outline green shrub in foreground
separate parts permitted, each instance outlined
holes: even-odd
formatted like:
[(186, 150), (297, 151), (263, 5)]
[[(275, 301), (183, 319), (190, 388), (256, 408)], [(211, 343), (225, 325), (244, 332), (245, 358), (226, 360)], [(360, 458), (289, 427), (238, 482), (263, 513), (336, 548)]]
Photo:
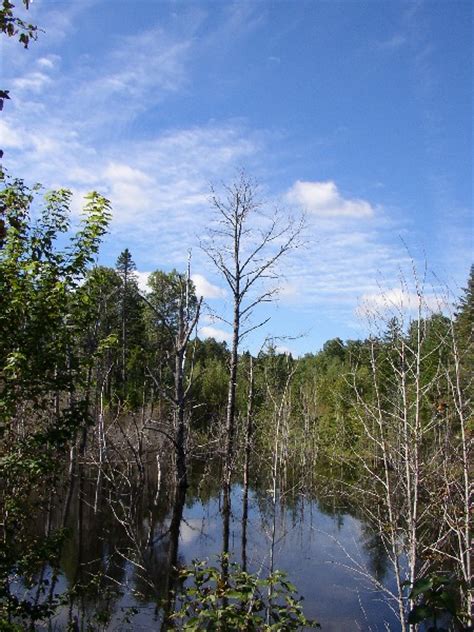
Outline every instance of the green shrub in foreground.
[(219, 631), (240, 630), (248, 632), (298, 630), (320, 628), (319, 624), (306, 618), (301, 605), (302, 598), (298, 597), (295, 586), (288, 581), (284, 573), (277, 571), (265, 578), (243, 571), (239, 564), (227, 562), (227, 572), (223, 573), (223, 569), (211, 566), (205, 561), (193, 561), (193, 565), (180, 571), (180, 577), (185, 583), (183, 592), (179, 596), (179, 603), (171, 619), (177, 629), (192, 631), (202, 630)]

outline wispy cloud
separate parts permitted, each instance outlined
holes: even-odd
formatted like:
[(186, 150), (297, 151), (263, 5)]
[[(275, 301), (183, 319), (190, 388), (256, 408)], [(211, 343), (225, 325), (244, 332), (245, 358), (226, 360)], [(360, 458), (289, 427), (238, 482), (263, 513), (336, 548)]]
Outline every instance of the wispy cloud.
[(99, 190), (111, 200), (114, 212), (113, 228), (117, 231), (134, 235), (134, 239), (152, 239), (159, 235), (162, 257), (175, 264), (177, 260), (171, 252), (178, 247), (183, 252), (196, 241), (194, 236), (206, 223), (210, 182), (231, 177), (239, 163), (253, 156), (262, 149), (261, 141), (246, 129), (230, 124), (195, 127), (156, 135), (144, 141), (124, 140), (110, 143), (99, 153), (91, 142), (85, 142), (74, 127), (50, 117), (49, 124), (30, 132), (29, 125), (13, 114), (1, 121), (2, 140), (11, 166), (29, 174), (30, 181), (40, 181), (48, 187), (66, 186), (82, 194), (93, 188)]
[(23, 148), (26, 140), (24, 135), (22, 132), (10, 125), (4, 120), (0, 120), (0, 136), (3, 149), (4, 148), (14, 148), (18, 149)]
[(103, 122), (106, 113), (114, 120), (126, 120), (154, 105), (160, 103), (169, 94), (175, 92), (184, 86), (186, 81), (186, 62), (190, 53), (192, 44), (191, 40), (175, 40), (157, 26), (140, 34), (122, 39), (117, 47), (105, 56), (98, 73), (95, 59), (84, 60), (84, 67), (81, 72), (82, 80), (73, 91), (73, 101), (88, 111), (88, 124)]
[(382, 278), (395, 283), (402, 268), (410, 265), (410, 258), (401, 240), (394, 240), (394, 235), (403, 229), (403, 225), (388, 221), (385, 209), (375, 201), (343, 196), (334, 181), (318, 182), (297, 181), (283, 196), (290, 203), (306, 209), (306, 247), (291, 254), (287, 262), (280, 300), (283, 305), (303, 313), (312, 313), (316, 310), (320, 318), (334, 318), (335, 314), (347, 324), (353, 321), (359, 302), (363, 296), (375, 295), (379, 288), (378, 284)]
[[(15, 96), (9, 108), (10, 115), (14, 114), (38, 132), (57, 130), (59, 134), (62, 128), (74, 129), (83, 139), (95, 144), (106, 135), (107, 130), (116, 134), (117, 127), (127, 125), (140, 114), (155, 107), (187, 85), (189, 64), (193, 46), (192, 32), (184, 36), (167, 32), (163, 28), (156, 26), (128, 36), (113, 40), (114, 44), (106, 48), (99, 60), (96, 54), (84, 54), (71, 63), (70, 57), (65, 61), (56, 53), (59, 36), (54, 35), (57, 26), (64, 36), (72, 29), (78, 10), (61, 5), (62, 10), (48, 9), (40, 16), (47, 35), (41, 35), (27, 58), (23, 55), (11, 55), (13, 62), (6, 73), (5, 84)], [(90, 6), (94, 0), (81, 0), (81, 5)], [(34, 103), (34, 96), (41, 93), (41, 103)], [(53, 45), (53, 50), (47, 50), (48, 41)]]
[(52, 82), (51, 78), (46, 74), (42, 72), (31, 72), (24, 76), (13, 81), (13, 88), (16, 90), (23, 90), (35, 92), (39, 92), (49, 84)]
[(426, 293), (420, 294), (402, 287), (395, 287), (385, 290), (380, 290), (378, 293), (366, 294), (361, 297), (359, 312), (363, 314), (387, 314), (403, 315), (415, 313), (420, 310), (422, 314), (437, 312), (441, 311), (445, 306), (445, 301), (430, 290)]
[(38, 0), (30, 3), (30, 11), (25, 13), (25, 20), (35, 22), (42, 30), (35, 46), (41, 49), (48, 46), (51, 41), (55, 45), (60, 44), (64, 39), (71, 36), (78, 27), (78, 16), (100, 2), (100, 0), (82, 0), (79, 2), (70, 2), (66, 3), (58, 2), (50, 2), (47, 0)]
[(401, 33), (396, 33), (392, 36), (384, 40), (379, 40), (376, 44), (377, 49), (382, 50), (393, 51), (399, 49), (407, 44), (407, 38), (405, 34), (400, 32)]
[[(273, 200), (279, 194), (285, 205), (307, 211), (306, 248), (295, 251), (282, 264), (280, 303), (297, 317), (305, 313), (328, 320), (331, 316), (351, 322), (359, 299), (380, 307), (378, 281), (384, 278), (392, 303), (399, 299), (394, 289), (400, 268), (409, 264), (409, 256), (395, 237), (404, 227), (403, 221), (388, 223), (387, 218), (396, 214), (380, 205), (375, 195), (352, 190), (329, 162), (321, 178), (312, 180), (303, 151), (299, 163), (281, 166), (283, 152), (282, 129), (256, 129), (249, 121), (225, 118), (225, 108), (213, 110), (211, 122), (200, 115), (187, 118), (182, 126), (167, 102), (200, 94), (193, 83), (202, 71), (201, 61), (218, 50), (230, 55), (264, 24), (269, 13), (259, 5), (232, 3), (209, 21), (205, 7), (196, 9), (186, 28), (174, 18), (163, 28), (164, 21), (125, 37), (109, 37), (100, 52), (91, 50), (78, 59), (59, 48), (60, 39), (75, 35), (77, 12), (90, 7), (95, 0), (83, 0), (79, 3), (40, 3), (46, 32), (28, 53), (30, 57), (12, 54), (10, 84), (15, 93), (0, 122), (0, 135), (9, 168), (18, 175), (26, 174), (30, 182), (41, 181), (48, 187), (69, 186), (77, 195), (73, 209), (80, 209), (80, 195), (94, 187), (110, 198), (113, 207), (112, 238), (105, 246), (106, 257), (116, 258), (119, 249), (129, 246), (141, 270), (185, 268), (188, 248), (194, 247), (210, 225), (209, 184), (232, 180), (237, 167), (244, 165), (268, 174), (276, 163), (283, 180), (291, 173), (292, 186), (282, 185), (283, 191), (268, 191)], [(221, 304), (227, 298), (207, 258), (195, 247), (192, 266), (200, 272), (192, 276), (198, 293)], [(403, 32), (379, 43), (380, 48), (396, 51), (410, 42), (410, 33)], [(209, 323), (201, 328), (201, 335), (228, 341), (229, 333)], [(421, 75), (425, 73), (430, 51), (423, 47), (415, 62)], [(267, 49), (260, 59), (277, 65), (280, 59)], [(146, 289), (147, 272), (138, 272), (141, 290)], [(235, 78), (219, 75), (220, 80), (233, 82)], [(313, 144), (321, 141), (321, 137), (307, 140)]]
[[(94, 142), (96, 135), (83, 136), (74, 123), (56, 113), (46, 113), (44, 120), (31, 134), (26, 120), (15, 111), (2, 122), (4, 145), (9, 147), (9, 158), (27, 172), (32, 181), (40, 181), (49, 186), (68, 186), (78, 193), (74, 208), (80, 209), (80, 195), (94, 187), (111, 199), (114, 215), (112, 226), (113, 239), (120, 247), (128, 245), (134, 254), (138, 253), (141, 266), (148, 270), (175, 266), (184, 270), (188, 249), (197, 243), (197, 236), (204, 234), (210, 219), (209, 182), (230, 181), (237, 166), (252, 161), (263, 162), (269, 149), (263, 132), (250, 130), (240, 123), (230, 122), (163, 131), (143, 140), (130, 138), (110, 141), (98, 150)], [(285, 273), (279, 298), (283, 305), (302, 310), (332, 310), (336, 305), (351, 318), (360, 295), (375, 293), (378, 274), (395, 279), (403, 254), (402, 249), (393, 246), (377, 223), (384, 213), (373, 201), (343, 195), (335, 181), (298, 181), (281, 197), (293, 206), (306, 208), (308, 216), (307, 249), (295, 252), (283, 265), (281, 271)], [(224, 299), (224, 290), (216, 285), (209, 263), (197, 248), (193, 254), (193, 263), (200, 271), (194, 278), (199, 294), (212, 299)], [(228, 340), (229, 333), (209, 325), (200, 334)], [(146, 273), (139, 278), (143, 290), (146, 286)]]

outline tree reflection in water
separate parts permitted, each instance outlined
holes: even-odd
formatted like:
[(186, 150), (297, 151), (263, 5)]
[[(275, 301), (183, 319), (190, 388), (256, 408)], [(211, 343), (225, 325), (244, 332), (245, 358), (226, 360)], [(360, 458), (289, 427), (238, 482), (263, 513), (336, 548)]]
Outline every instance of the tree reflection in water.
[[(269, 538), (263, 525), (272, 523), (274, 506), (266, 493), (265, 476), (261, 476), (260, 488), (249, 488), (247, 496), (239, 483), (232, 488), (233, 514), (228, 518), (220, 512), (219, 463), (208, 460), (196, 460), (191, 463), (188, 490), (175, 489), (173, 471), (164, 471), (160, 493), (156, 494), (156, 472), (151, 461), (145, 478), (127, 479), (127, 484), (114, 485), (110, 478), (104, 477), (95, 512), (95, 475), (85, 469), (72, 496), (67, 524), (71, 529), (71, 537), (65, 547), (61, 564), (61, 573), (54, 590), (70, 591), (68, 604), (54, 620), (59, 629), (66, 622), (85, 630), (88, 622), (108, 630), (139, 630), (151, 625), (165, 631), (170, 628), (170, 614), (174, 611), (176, 595), (181, 591), (177, 570), (195, 559), (210, 559), (213, 564), (222, 550), (222, 542), (228, 542), (231, 559), (238, 561), (250, 572), (265, 572), (269, 564)], [(349, 629), (358, 623), (364, 628), (382, 629), (384, 620), (396, 626), (390, 608), (383, 606), (383, 594), (362, 582), (348, 568), (348, 561), (337, 540), (381, 581), (391, 584), (383, 548), (376, 533), (358, 518), (357, 507), (331, 494), (331, 498), (316, 489), (286, 495), (284, 499), (279, 499), (275, 538), (275, 567), (285, 571), (305, 597), (305, 614), (320, 621), (325, 631)], [(58, 523), (63, 519), (59, 505), (53, 511), (52, 521)]]

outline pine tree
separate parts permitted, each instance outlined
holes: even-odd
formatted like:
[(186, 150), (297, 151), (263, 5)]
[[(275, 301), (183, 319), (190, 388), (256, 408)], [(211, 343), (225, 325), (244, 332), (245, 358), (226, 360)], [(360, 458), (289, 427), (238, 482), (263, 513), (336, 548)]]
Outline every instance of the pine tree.
[(131, 253), (127, 247), (119, 256), (116, 262), (116, 270), (122, 282), (121, 299), (121, 377), (124, 396), (127, 391), (128, 373), (127, 366), (130, 355), (132, 343), (131, 339), (132, 335), (132, 329), (136, 329), (136, 325), (141, 323), (141, 306), (139, 298), (136, 274), (136, 266), (132, 258)]

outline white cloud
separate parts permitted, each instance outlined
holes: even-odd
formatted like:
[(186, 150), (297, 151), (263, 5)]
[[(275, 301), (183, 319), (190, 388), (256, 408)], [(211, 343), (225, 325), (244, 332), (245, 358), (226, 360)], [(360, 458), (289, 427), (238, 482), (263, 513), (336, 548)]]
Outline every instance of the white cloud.
[(0, 120), (0, 136), (2, 148), (20, 148), (24, 146), (25, 142), (25, 137), (21, 130), (16, 129), (11, 126), (4, 120)]
[[(237, 164), (262, 155), (262, 137), (236, 125), (210, 125), (166, 132), (144, 141), (129, 139), (95, 150), (73, 125), (72, 129), (59, 119), (47, 117), (36, 130), (33, 139), (26, 125), (16, 125), (15, 117), (9, 117), (6, 137), (10, 145), (9, 155), (21, 160), (22, 171), (28, 171), (30, 180), (43, 182), (46, 187), (66, 185), (81, 195), (93, 187), (111, 200), (113, 213), (111, 229), (113, 240), (139, 254), (140, 265), (146, 269), (169, 268), (185, 269), (188, 248), (196, 244), (197, 236), (204, 234), (210, 219), (209, 182), (232, 179)], [(395, 279), (403, 259), (400, 249), (387, 242), (386, 228), (373, 221), (355, 225), (340, 218), (327, 219), (314, 213), (308, 216), (308, 248), (295, 251), (283, 263), (284, 280), (279, 294), (283, 304), (305, 310), (330, 305), (345, 305), (348, 313), (352, 311), (361, 295), (376, 293), (376, 280), (380, 275), (387, 279)], [(207, 259), (197, 250), (193, 258), (194, 264), (201, 274), (194, 277), (199, 293), (208, 298), (224, 298), (224, 290), (208, 282), (211, 273)], [(228, 334), (213, 328), (203, 333), (226, 341)], [(72, 205), (75, 214), (84, 202), (76, 195)]]
[(275, 350), (278, 354), (293, 355), (295, 354), (293, 352), (288, 346), (284, 345), (277, 345), (275, 348)]
[(103, 170), (102, 181), (106, 186), (105, 195), (111, 199), (117, 220), (129, 222), (130, 223), (140, 221), (140, 216), (149, 211), (153, 207), (153, 203), (156, 199), (155, 190), (156, 184), (153, 178), (140, 169), (122, 163), (112, 162)]
[[(86, 189), (79, 188), (73, 187), (66, 187), (71, 191), (72, 195), (69, 208), (73, 220), (77, 222), (80, 217), (81, 219), (83, 214), (86, 201), (86, 195), (90, 192)], [(53, 187), (50, 189), (55, 189), (59, 187)]]
[(114, 183), (132, 182), (138, 185), (146, 185), (152, 182), (152, 178), (140, 170), (132, 167), (126, 164), (123, 164), (112, 162), (104, 169), (104, 177), (108, 180)]
[(232, 334), (221, 329), (216, 327), (210, 326), (204, 326), (199, 329), (199, 333), (202, 337), (207, 338), (213, 338), (220, 342), (224, 341), (226, 342), (230, 342), (232, 338)]
[(198, 297), (202, 296), (204, 298), (222, 298), (226, 296), (226, 292), (224, 289), (217, 286), (208, 281), (203, 275), (199, 274), (193, 274), (191, 277), (196, 289), (196, 293)]
[[(82, 195), (93, 188), (111, 200), (113, 218), (111, 228), (114, 239), (140, 253), (140, 266), (184, 269), (188, 248), (196, 244), (198, 235), (203, 234), (209, 222), (209, 182), (232, 178), (239, 163), (255, 156), (260, 151), (261, 141), (256, 134), (232, 124), (210, 125), (165, 132), (139, 141), (131, 137), (99, 145), (93, 143), (100, 135), (83, 135), (78, 123), (47, 109), (43, 116), (33, 111), (28, 119), (15, 110), (0, 122), (0, 133), (4, 148), (8, 150), (9, 165), (12, 172), (27, 173), (29, 182), (41, 182), (46, 188), (67, 187), (76, 193), (72, 203), (72, 211), (76, 215), (82, 207)], [(194, 264), (208, 277), (203, 255), (197, 250)], [(204, 295), (217, 292), (208, 287)]]
[(297, 204), (310, 213), (323, 218), (336, 218), (340, 217), (351, 218), (371, 218), (374, 214), (374, 208), (369, 202), (359, 199), (345, 199), (340, 193), (336, 185), (333, 181), (318, 182), (319, 181), (302, 181), (298, 180), (287, 193), (287, 200), (292, 203)]
[[(60, 57), (50, 53), (59, 50), (62, 36), (72, 43), (81, 36), (81, 13), (94, 4), (95, 0), (72, 3), (40, 2), (36, 16), (48, 35), (39, 39), (31, 53), (39, 58), (17, 54), (16, 43), (4, 68), (12, 86), (15, 78), (17, 90), (0, 122), (0, 144), (6, 149), (11, 172), (25, 175), (29, 182), (39, 181), (48, 186), (69, 186), (78, 195), (73, 198), (74, 213), (84, 204), (79, 195), (94, 187), (111, 199), (114, 219), (102, 253), (115, 259), (120, 248), (130, 247), (142, 270), (185, 268), (188, 247), (194, 246), (210, 224), (209, 183), (229, 182), (242, 164), (265, 184), (278, 181), (287, 138), (282, 130), (256, 130), (238, 120), (225, 121), (217, 110), (207, 114), (218, 118), (193, 127), (192, 122), (207, 120), (196, 107), (200, 105), (199, 79), (213, 50), (234, 52), (238, 36), (245, 36), (259, 26), (262, 9), (246, 4), (229, 5), (227, 20), (209, 20), (208, 9), (202, 6), (187, 13), (179, 11), (169, 22), (157, 14), (146, 28), (130, 36), (111, 32), (101, 41), (100, 52), (93, 47), (80, 57), (66, 55), (63, 69)], [(400, 297), (394, 291), (400, 267), (406, 265), (406, 252), (395, 239), (401, 224), (395, 226), (395, 216), (405, 222), (403, 207), (392, 213), (394, 222), (389, 228), (383, 208), (342, 188), (336, 171), (333, 180), (310, 180), (301, 172), (294, 172), (301, 163), (294, 151), (283, 173), (291, 175), (293, 186), (286, 193), (286, 201), (308, 210), (307, 249), (300, 248), (282, 262), (283, 283), (279, 296), (296, 322), (304, 310), (316, 318), (329, 320), (343, 310), (351, 316), (360, 297), (381, 309), (377, 279), (386, 281), (389, 302), (398, 304)], [(199, 292), (208, 298), (224, 298), (224, 290), (207, 281), (214, 278), (211, 264), (197, 251), (192, 263), (202, 274), (193, 276)], [(230, 334), (204, 321), (203, 334), (227, 341)], [(405, 43), (403, 38), (397, 35), (381, 43), (379, 47), (396, 50)], [(266, 65), (279, 63), (278, 56), (260, 58)], [(140, 288), (145, 289), (147, 272), (138, 272)], [(234, 76), (226, 76), (223, 81), (236, 86)], [(336, 143), (338, 130), (326, 142)], [(179, 127), (179, 120), (190, 122), (188, 127)]]
[(13, 82), (14, 89), (19, 90), (26, 90), (35, 92), (39, 92), (48, 84), (52, 81), (50, 77), (44, 73), (40, 72), (31, 72), (24, 76), (16, 79)]
[(58, 55), (50, 54), (40, 58), (36, 61), (37, 65), (44, 69), (51, 70), (56, 67), (59, 63), (62, 58)]
[(92, 185), (100, 182), (100, 176), (94, 171), (78, 165), (68, 170), (68, 175), (70, 180), (79, 184)]
[(144, 294), (146, 294), (150, 290), (147, 284), (149, 276), (150, 276), (151, 272), (141, 271), (136, 270), (134, 273), (137, 278), (137, 282), (139, 290)]
[(30, 2), (30, 11), (25, 16), (26, 21), (41, 25), (40, 26), (47, 36), (42, 37), (42, 32), (35, 45), (35, 49), (43, 49), (48, 46), (49, 41), (54, 42), (56, 46), (61, 43), (64, 38), (74, 36), (74, 31), (78, 31), (78, 25), (80, 14), (88, 10), (98, 3), (98, 0), (82, 0), (79, 2)]

